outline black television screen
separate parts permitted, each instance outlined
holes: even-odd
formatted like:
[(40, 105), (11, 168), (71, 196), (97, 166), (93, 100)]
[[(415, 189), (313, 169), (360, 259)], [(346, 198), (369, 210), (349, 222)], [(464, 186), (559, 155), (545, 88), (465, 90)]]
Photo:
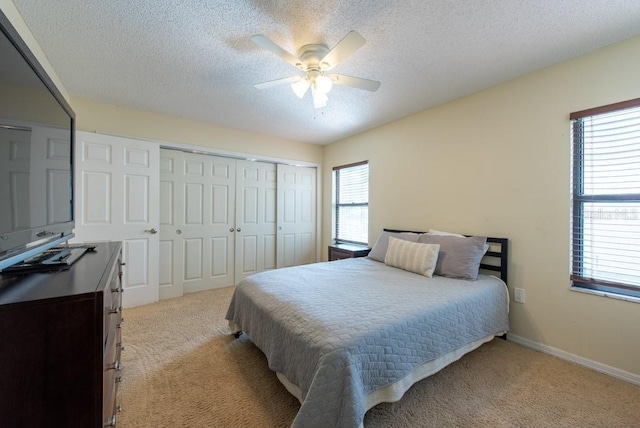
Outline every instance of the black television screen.
[(73, 214), (73, 145), (75, 116), (71, 108), (5, 15), (0, 10), (0, 228), (0, 270), (10, 265), (35, 255), (72, 237), (74, 225)]

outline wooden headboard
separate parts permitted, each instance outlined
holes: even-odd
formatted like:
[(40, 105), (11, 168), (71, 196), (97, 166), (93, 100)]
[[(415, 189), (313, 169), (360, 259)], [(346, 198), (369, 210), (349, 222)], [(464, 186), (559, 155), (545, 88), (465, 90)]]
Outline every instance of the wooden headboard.
[[(485, 254), (480, 265), (480, 270), (495, 272), (499, 273), (499, 277), (508, 285), (508, 238), (503, 238), (487, 237), (487, 242), (490, 246), (489, 250)], [(389, 229), (385, 228), (384, 231), (395, 233), (426, 233), (424, 232), (405, 230)]]

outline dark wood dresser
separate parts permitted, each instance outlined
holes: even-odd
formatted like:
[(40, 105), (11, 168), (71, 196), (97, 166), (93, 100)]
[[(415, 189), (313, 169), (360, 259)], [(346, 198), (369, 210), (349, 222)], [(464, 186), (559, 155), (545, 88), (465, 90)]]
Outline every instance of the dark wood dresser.
[(121, 340), (120, 334), (122, 291), (121, 283), (122, 265), (121, 242), (97, 243), (94, 252), (87, 252), (67, 270), (46, 273), (0, 274), (0, 426), (13, 427), (95, 427), (116, 426), (116, 393), (119, 380)]

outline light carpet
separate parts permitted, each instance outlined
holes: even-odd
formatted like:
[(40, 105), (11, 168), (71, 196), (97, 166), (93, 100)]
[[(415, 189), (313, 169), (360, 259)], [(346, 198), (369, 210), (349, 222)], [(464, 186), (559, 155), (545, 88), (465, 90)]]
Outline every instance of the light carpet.
[[(144, 306), (124, 310), (122, 368), (122, 379), (117, 398), (123, 410), (118, 416), (118, 428), (206, 427), (289, 427), (299, 407), (298, 401), (288, 393), (269, 369), (264, 354), (244, 336), (238, 339), (230, 335), (224, 316), (233, 291), (232, 287), (196, 293)], [(433, 376), (417, 383), (396, 403), (383, 403), (370, 410), (365, 417), (365, 428), (404, 427), (640, 427), (640, 387), (501, 339), (496, 339), (474, 351)]]

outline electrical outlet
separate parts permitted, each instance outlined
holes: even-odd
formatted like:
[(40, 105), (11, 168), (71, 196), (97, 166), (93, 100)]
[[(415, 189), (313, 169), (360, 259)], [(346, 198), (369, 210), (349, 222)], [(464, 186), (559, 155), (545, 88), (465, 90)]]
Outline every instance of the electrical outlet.
[(514, 291), (514, 301), (520, 303), (525, 303), (525, 290), (521, 288), (515, 288)]

